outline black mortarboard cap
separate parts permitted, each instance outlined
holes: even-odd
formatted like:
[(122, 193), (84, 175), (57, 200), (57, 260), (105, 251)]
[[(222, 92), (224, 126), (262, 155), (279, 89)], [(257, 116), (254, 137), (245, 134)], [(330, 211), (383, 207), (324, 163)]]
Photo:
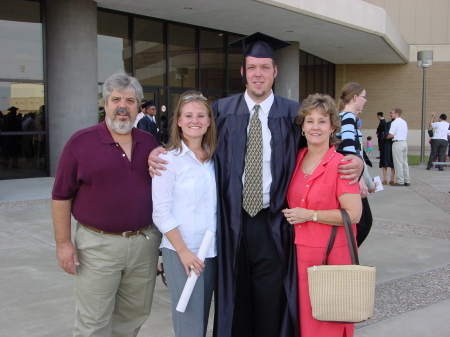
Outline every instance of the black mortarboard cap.
[(19, 110), (17, 107), (13, 106), (12, 106), (6, 110), (9, 110), (7, 111), (14, 112)]
[(242, 47), (243, 54), (243, 83), (246, 84), (245, 63), (245, 57), (250, 56), (258, 58), (268, 58), (275, 60), (274, 51), (291, 45), (291, 43), (275, 38), (259, 32), (254, 33), (231, 43), (230, 42), (230, 46), (238, 47)]
[(155, 106), (154, 102), (152, 101), (154, 100), (151, 100), (147, 102), (141, 107), (145, 109), (146, 109), (152, 106)]

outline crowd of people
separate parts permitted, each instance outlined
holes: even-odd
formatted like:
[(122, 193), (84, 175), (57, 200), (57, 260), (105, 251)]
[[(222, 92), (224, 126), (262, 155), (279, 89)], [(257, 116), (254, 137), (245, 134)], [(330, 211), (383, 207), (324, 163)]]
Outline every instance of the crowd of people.
[[(154, 124), (155, 107), (153, 101), (142, 103), (142, 88), (136, 79), (121, 71), (108, 78), (103, 85), (105, 120), (99, 124), (76, 132), (64, 147), (57, 169), (52, 196), (57, 260), (62, 269), (74, 276), (76, 311), (74, 336), (136, 336), (150, 312), (156, 276), (162, 272), (158, 264), (161, 249), (165, 276), (172, 303), (172, 318), (176, 336), (205, 336), (213, 295), (215, 300), (214, 336), (351, 337), (354, 332), (354, 324), (318, 321), (312, 316), (306, 268), (321, 264), (333, 227), (338, 226), (335, 243), (328, 260), (329, 264), (349, 264), (350, 260), (340, 208), (349, 213), (360, 246), (368, 234), (373, 221), (367, 196), (377, 189), (366, 168), (371, 164), (363, 149), (360, 117), (366, 100), (366, 91), (360, 84), (352, 82), (343, 86), (338, 105), (330, 96), (322, 94), (309, 95), (302, 104), (273, 94), (272, 87), (278, 72), (274, 51), (290, 44), (260, 33), (255, 33), (233, 43), (243, 49), (242, 78), (247, 90), (243, 93), (218, 100), (210, 105), (201, 92), (191, 90), (182, 94), (174, 112), (168, 140), (162, 147)], [(394, 123), (389, 128), (379, 112), (380, 125), (377, 131), (380, 153), (380, 168), (395, 167), (397, 176), (390, 176), (394, 186), (409, 185), (408, 165), (404, 163), (407, 130), (399, 109), (393, 109)], [(179, 312), (176, 306), (186, 281), (195, 274), (198, 278), (185, 311)], [(208, 249), (204, 261), (197, 256), (206, 230), (215, 232), (215, 239)], [(71, 214), (77, 221), (75, 237), (71, 237)], [(388, 152), (392, 157), (389, 163), (384, 157)], [(392, 151), (386, 148), (392, 142)], [(136, 122), (140, 109), (141, 119)]]
[(43, 105), (37, 111), (21, 113), (19, 108), (12, 106), (7, 109), (8, 113), (4, 115), (0, 112), (0, 167), (4, 169), (16, 169), (20, 168), (19, 159), (23, 157), (23, 163), (29, 168), (31, 162), (36, 167), (43, 167), (44, 163), (45, 147), (45, 138), (43, 134), (27, 134), (23, 135), (17, 134), (9, 135), (7, 134), (2, 136), (1, 133), (18, 132), (37, 132), (45, 130), (45, 110)]

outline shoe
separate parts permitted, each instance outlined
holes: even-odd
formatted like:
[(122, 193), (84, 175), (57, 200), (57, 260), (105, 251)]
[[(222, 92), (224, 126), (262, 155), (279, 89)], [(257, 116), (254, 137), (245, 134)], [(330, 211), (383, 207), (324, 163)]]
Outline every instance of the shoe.
[(380, 159), (380, 157), (376, 157), (376, 159)]
[(388, 184), (387, 180), (383, 180), (382, 183), (382, 185), (387, 185)]
[(430, 167), (426, 167), (426, 170), (430, 170), (432, 168)]
[(439, 169), (439, 171), (444, 171), (444, 169)]
[(405, 184), (395, 183), (393, 184), (390, 185), (392, 186), (405, 186)]
[(410, 186), (410, 183), (406, 183), (405, 181), (404, 186)]
[(389, 183), (391, 186), (395, 184), (395, 182), (394, 181), (390, 181)]

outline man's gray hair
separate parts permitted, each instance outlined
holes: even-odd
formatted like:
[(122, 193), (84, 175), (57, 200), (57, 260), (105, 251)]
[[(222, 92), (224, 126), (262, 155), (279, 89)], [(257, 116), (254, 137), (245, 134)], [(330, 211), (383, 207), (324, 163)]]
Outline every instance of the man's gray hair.
[(137, 101), (137, 105), (139, 108), (142, 98), (143, 100), (143, 91), (142, 87), (137, 79), (126, 74), (123, 70), (119, 70), (119, 71), (107, 78), (103, 85), (103, 90), (102, 92), (105, 103), (107, 102), (113, 90), (124, 91), (134, 89)]

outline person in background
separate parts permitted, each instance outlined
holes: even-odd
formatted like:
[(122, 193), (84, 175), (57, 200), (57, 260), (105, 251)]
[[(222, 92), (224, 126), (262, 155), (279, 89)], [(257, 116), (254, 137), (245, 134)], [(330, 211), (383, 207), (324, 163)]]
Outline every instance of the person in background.
[[(430, 125), (433, 129), (433, 135), (431, 139), (431, 150), (428, 162), (426, 169), (430, 170), (435, 159), (437, 156), (439, 162), (444, 162), (448, 146), (449, 145), (448, 138), (449, 123), (447, 121), (447, 114), (441, 114), (439, 118), (439, 122), (434, 122), (435, 116), (435, 112), (432, 112), (430, 121)], [(443, 165), (438, 165), (439, 172), (444, 170)]]
[[(337, 137), (342, 140), (338, 145), (338, 149), (352, 153), (353, 153), (359, 156), (362, 149), (362, 144), (360, 140), (361, 133), (357, 126), (357, 120), (359, 115), (362, 111), (364, 105), (367, 101), (366, 96), (366, 91), (363, 86), (355, 82), (349, 82), (342, 88), (338, 107), (339, 107), (341, 122), (341, 131), (337, 133)], [(361, 191), (361, 197), (366, 197), (368, 193), (368, 188), (363, 179), (359, 183)]]
[(405, 120), (401, 118), (402, 110), (398, 108), (392, 110), (392, 114), (395, 119), (392, 123), (390, 128), (389, 133), (386, 138), (393, 140), (392, 148), (392, 152), (394, 164), (395, 172), (395, 182), (390, 184), (393, 186), (410, 186), (410, 180), (408, 160), (407, 154), (408, 150), (407, 140), (408, 128), (407, 124)]
[(382, 112), (377, 112), (377, 118), (379, 121), (379, 123), (376, 130), (377, 140), (378, 138), (378, 143), (379, 157), (376, 158), (381, 160), (380, 161), (379, 167), (382, 168), (382, 162), (384, 159), (384, 134), (386, 131), (386, 121), (384, 117), (383, 118), (384, 113)]
[(393, 184), (395, 177), (395, 171), (393, 162), (392, 151), (392, 139), (386, 138), (389, 133), (390, 127), (394, 119), (392, 111), (389, 114), (390, 118), (390, 122), (386, 122), (386, 126), (384, 134), (382, 136), (384, 140), (383, 141), (384, 146), (383, 157), (380, 157), (380, 163), (379, 165), (382, 170), (383, 179), (382, 184), (387, 186), (388, 182), (388, 178), (387, 173), (389, 167), (390, 169), (390, 177), (389, 184)]
[(137, 125), (137, 128), (141, 130), (145, 131), (151, 134), (157, 141), (159, 145), (160, 143), (160, 139), (157, 125), (155, 119), (156, 114), (157, 110), (155, 105), (152, 100), (144, 104), (143, 106), (146, 116), (139, 121)]
[(146, 115), (145, 111), (144, 106), (147, 102), (147, 100), (142, 100), (141, 103), (139, 112), (134, 123), (134, 127), (137, 127), (138, 122)]
[(300, 335), (302, 337), (353, 337), (354, 324), (319, 321), (313, 318), (309, 295), (307, 268), (312, 266), (321, 264), (328, 244), (333, 226), (339, 226), (335, 242), (328, 259), (329, 264), (350, 264), (351, 260), (348, 248), (340, 209), (344, 208), (348, 212), (354, 228), (361, 215), (362, 204), (358, 185), (349, 185), (346, 181), (339, 178), (338, 168), (343, 158), (341, 154), (337, 153), (335, 146), (339, 141), (336, 137), (336, 132), (340, 132), (340, 117), (334, 100), (328, 95), (317, 94), (309, 96), (303, 101), (297, 118), (297, 122), (307, 140), (307, 148), (301, 149), (298, 155), (296, 167), (287, 192), (289, 208), (282, 211), (287, 220), (294, 227), (297, 258)]
[(366, 151), (368, 156), (371, 156), (372, 150), (373, 152), (372, 137), (370, 136), (368, 136), (366, 142)]
[[(215, 239), (210, 246), (204, 263), (197, 257), (198, 251), (206, 230), (216, 232), (217, 214), (217, 198), (214, 165), (212, 158), (217, 139), (213, 113), (205, 97), (198, 91), (187, 91), (182, 96), (174, 113), (170, 141), (167, 147), (168, 153), (160, 157), (168, 161), (164, 175), (154, 177), (152, 191), (154, 211), (153, 220), (163, 235), (161, 246), (166, 277), (172, 305), (172, 319), (176, 337), (193, 336), (204, 337), (206, 333), (213, 292), (215, 287), (217, 266)], [(175, 309), (191, 270), (199, 275), (185, 312), (181, 313)]]
[(362, 145), (362, 135), (361, 130), (357, 128), (356, 120), (358, 120), (361, 113), (366, 102), (366, 91), (360, 84), (353, 82), (349, 82), (342, 88), (339, 103), (339, 108), (342, 126), (341, 130), (338, 134), (342, 141), (337, 148), (352, 152), (364, 158), (364, 164), (363, 178), (359, 182), (361, 192), (362, 216), (357, 223), (357, 239), (358, 247), (364, 241), (369, 233), (372, 226), (373, 220), (371, 209), (367, 197), (369, 193), (375, 192), (376, 186), (372, 180), (368, 171), (367, 163), (371, 164), (370, 160), (364, 157), (364, 151)]
[[(55, 232), (56, 254), (60, 267), (69, 274), (73, 275), (76, 312), (74, 336), (92, 336), (113, 337), (136, 336), (150, 313), (156, 277), (156, 269), (159, 255), (160, 233), (152, 221), (152, 181), (148, 173), (147, 157), (158, 144), (152, 136), (133, 127), (143, 92), (139, 81), (120, 70), (103, 83), (103, 96), (105, 103), (105, 121), (77, 132), (67, 142), (59, 160), (52, 192), (52, 214)], [(71, 214), (77, 222), (74, 243), (71, 236)]]

